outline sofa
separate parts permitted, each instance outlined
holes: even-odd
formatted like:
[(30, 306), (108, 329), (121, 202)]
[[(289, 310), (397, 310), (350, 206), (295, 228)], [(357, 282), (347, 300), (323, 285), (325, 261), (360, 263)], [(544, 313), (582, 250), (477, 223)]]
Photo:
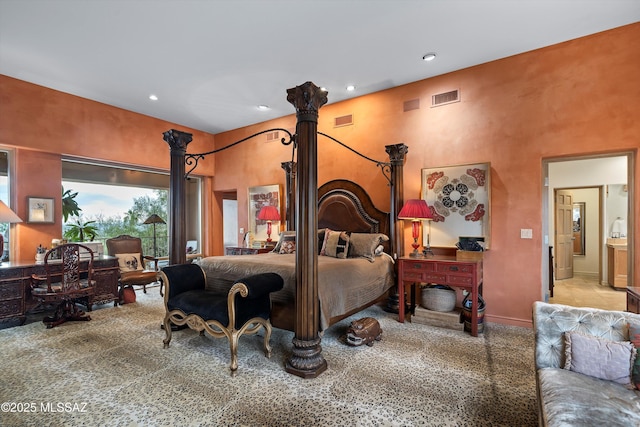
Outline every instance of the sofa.
[(636, 388), (640, 381), (640, 359), (637, 355), (640, 341), (640, 315), (626, 312), (573, 307), (536, 301), (533, 305), (533, 324), (535, 336), (535, 361), (539, 422), (540, 426), (640, 426), (640, 391)]

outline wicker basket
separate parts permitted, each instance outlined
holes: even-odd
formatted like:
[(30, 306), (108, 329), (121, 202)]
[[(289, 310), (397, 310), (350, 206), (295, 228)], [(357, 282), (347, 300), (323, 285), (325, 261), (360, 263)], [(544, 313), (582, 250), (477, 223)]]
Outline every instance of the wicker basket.
[(422, 289), (421, 300), (421, 305), (427, 309), (440, 312), (449, 312), (454, 310), (456, 301), (456, 292), (452, 289), (444, 286), (432, 287), (429, 286)]

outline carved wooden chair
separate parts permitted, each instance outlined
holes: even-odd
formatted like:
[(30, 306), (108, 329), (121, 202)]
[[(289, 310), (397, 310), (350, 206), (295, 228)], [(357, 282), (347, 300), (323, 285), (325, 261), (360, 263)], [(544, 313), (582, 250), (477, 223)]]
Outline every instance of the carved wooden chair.
[(121, 235), (107, 240), (106, 244), (109, 255), (117, 257), (119, 262), (120, 272), (119, 283), (121, 296), (124, 287), (129, 286), (142, 286), (144, 294), (146, 292), (146, 285), (159, 281), (158, 274), (158, 262), (157, 258), (150, 256), (144, 256), (142, 246), (142, 239), (128, 235)]
[[(91, 317), (78, 308), (76, 301), (83, 300), (87, 310), (91, 312), (92, 298), (95, 292), (95, 282), (92, 278), (93, 270), (93, 251), (85, 245), (74, 243), (70, 243), (57, 246), (46, 253), (44, 259), (44, 275), (32, 274), (32, 296), (43, 304), (58, 304), (54, 315), (42, 318), (48, 329), (68, 321), (88, 321)], [(87, 267), (82, 267), (81, 254), (87, 257)]]
[(272, 329), (269, 319), (271, 307), (270, 294), (283, 288), (283, 278), (276, 273), (265, 273), (247, 277), (238, 281), (232, 286), (227, 295), (222, 295), (206, 290), (206, 280), (204, 271), (198, 264), (180, 264), (165, 267), (160, 271), (165, 287), (165, 315), (163, 325), (165, 331), (164, 348), (168, 348), (172, 337), (171, 323), (179, 326), (186, 325), (202, 334), (206, 332), (216, 338), (226, 337), (229, 341), (231, 357), (230, 371), (234, 375), (238, 367), (237, 358), (237, 350), (239, 337), (244, 334), (255, 334), (264, 327), (264, 349), (266, 357), (270, 358), (272, 349), (269, 343)]

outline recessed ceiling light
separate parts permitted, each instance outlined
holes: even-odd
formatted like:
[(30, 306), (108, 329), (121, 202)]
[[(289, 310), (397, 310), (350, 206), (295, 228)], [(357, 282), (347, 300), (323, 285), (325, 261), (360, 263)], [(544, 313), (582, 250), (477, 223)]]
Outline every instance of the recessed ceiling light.
[(422, 59), (425, 61), (431, 61), (435, 59), (436, 57), (436, 53), (432, 52), (425, 54)]
[(270, 109), (268, 105), (258, 105), (257, 108), (262, 111), (268, 110)]
[(158, 97), (156, 95), (152, 94), (149, 97), (149, 99), (153, 101), (157, 101), (158, 99)]
[(356, 88), (355, 85), (348, 85), (347, 87), (346, 85), (346, 90), (350, 92), (355, 91)]

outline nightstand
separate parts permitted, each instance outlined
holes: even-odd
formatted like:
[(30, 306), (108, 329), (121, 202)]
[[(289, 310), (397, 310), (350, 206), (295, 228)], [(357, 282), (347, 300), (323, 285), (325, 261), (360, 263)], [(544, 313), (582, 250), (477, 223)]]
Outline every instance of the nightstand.
[[(398, 260), (399, 314), (398, 321), (403, 323), (405, 318), (405, 292), (408, 284), (410, 288), (410, 295), (415, 295), (414, 290), (415, 285), (419, 283), (429, 283), (445, 285), (465, 289), (471, 293), (472, 308), (471, 313), (471, 336), (478, 336), (478, 296), (482, 291), (483, 278), (482, 273), (482, 261), (458, 261), (453, 257), (417, 258), (402, 257)], [(414, 297), (412, 298), (412, 307), (415, 303)]]

